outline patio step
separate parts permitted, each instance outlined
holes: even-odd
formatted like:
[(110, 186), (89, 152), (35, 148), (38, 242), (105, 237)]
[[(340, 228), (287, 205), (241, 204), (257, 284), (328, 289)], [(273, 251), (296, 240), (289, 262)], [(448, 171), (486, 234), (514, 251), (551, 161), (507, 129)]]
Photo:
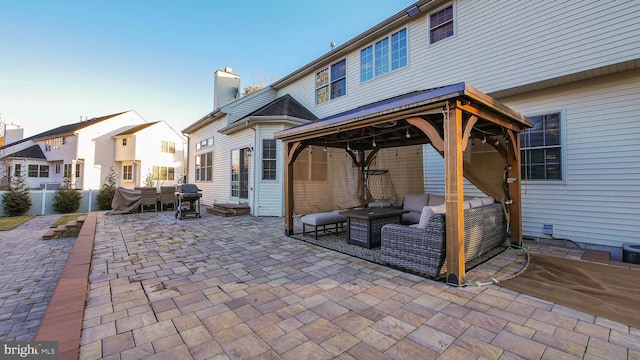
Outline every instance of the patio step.
[(225, 204), (221, 203), (219, 204), (215, 204), (212, 206), (207, 206), (206, 208), (207, 212), (215, 215), (227, 217), (233, 216), (250, 215), (250, 207), (246, 204), (231, 204), (229, 203)]
[(77, 237), (84, 222), (85, 218), (84, 216), (80, 216), (77, 220), (71, 220), (66, 223), (68, 224), (60, 225), (55, 228), (49, 229), (42, 235), (43, 240), (48, 240), (58, 238)]

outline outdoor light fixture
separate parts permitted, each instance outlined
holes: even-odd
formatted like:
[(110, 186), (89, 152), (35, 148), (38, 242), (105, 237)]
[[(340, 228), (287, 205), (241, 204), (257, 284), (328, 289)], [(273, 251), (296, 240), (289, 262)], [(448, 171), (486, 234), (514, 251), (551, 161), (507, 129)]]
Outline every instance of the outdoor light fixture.
[(406, 134), (405, 136), (408, 140), (410, 138), (410, 134), (408, 128), (406, 130)]
[(351, 149), (348, 141), (346, 148), (347, 151), (350, 151)]
[(374, 134), (373, 139), (372, 146), (374, 147), (378, 146), (377, 145), (375, 141), (375, 136)]
[(414, 5), (406, 11), (407, 15), (410, 17), (412, 17), (416, 15), (420, 12), (419, 8), (415, 5)]
[(496, 139), (495, 145), (498, 146), (500, 144), (499, 139)]
[(483, 144), (487, 142), (486, 137), (486, 135), (483, 135), (483, 139), (482, 142)]

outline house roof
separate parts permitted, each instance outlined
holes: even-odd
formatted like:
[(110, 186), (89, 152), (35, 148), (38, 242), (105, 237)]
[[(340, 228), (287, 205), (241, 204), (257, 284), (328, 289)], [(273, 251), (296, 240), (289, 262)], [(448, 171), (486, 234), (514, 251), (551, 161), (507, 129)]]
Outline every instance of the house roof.
[(158, 121), (156, 122), (146, 123), (134, 126), (129, 129), (119, 133), (113, 136), (120, 136), (134, 134), (146, 128), (156, 124), (160, 122)]
[(53, 137), (61, 135), (68, 134), (103, 121), (107, 120), (125, 113), (124, 111), (120, 113), (114, 114), (101, 117), (95, 118), (90, 119), (71, 124), (61, 126), (23, 139), (0, 147), (1, 149), (20, 143), (27, 141)]
[(314, 120), (318, 119), (317, 116), (310, 111), (291, 96), (291, 95), (287, 94), (278, 98), (264, 106), (252, 112), (239, 120), (237, 121), (241, 121), (247, 118), (259, 116), (287, 116), (310, 120)]
[(292, 126), (303, 124), (313, 120), (317, 120), (318, 118), (290, 95), (286, 94), (276, 99), (238, 120), (217, 131), (219, 132), (228, 135), (257, 123), (275, 122), (280, 123), (286, 123)]
[(46, 159), (45, 155), (42, 151), (39, 145), (34, 145), (29, 147), (7, 155), (3, 158), (23, 158), (42, 159)]

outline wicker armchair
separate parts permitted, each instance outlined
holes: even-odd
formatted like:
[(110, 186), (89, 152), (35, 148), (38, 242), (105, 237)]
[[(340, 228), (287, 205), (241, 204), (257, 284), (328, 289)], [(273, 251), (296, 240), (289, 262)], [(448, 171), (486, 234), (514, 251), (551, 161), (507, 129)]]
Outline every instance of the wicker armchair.
[(156, 188), (142, 187), (144, 188), (140, 188), (141, 194), (141, 200), (140, 207), (141, 213), (143, 213), (145, 206), (153, 206), (155, 212), (158, 210), (157, 205), (158, 198), (158, 194)]
[(167, 206), (171, 206), (175, 211), (176, 189), (174, 186), (161, 186), (160, 190), (160, 196), (159, 194), (160, 201), (161, 211), (167, 210)]
[[(443, 273), (446, 268), (445, 214), (432, 214), (424, 228), (393, 224), (386, 225), (382, 228), (381, 245), (381, 258), (383, 262), (431, 277), (435, 277)], [(506, 230), (504, 214), (501, 203), (492, 204), (464, 210), (465, 228), (464, 238), (466, 263), (505, 243), (506, 239)]]

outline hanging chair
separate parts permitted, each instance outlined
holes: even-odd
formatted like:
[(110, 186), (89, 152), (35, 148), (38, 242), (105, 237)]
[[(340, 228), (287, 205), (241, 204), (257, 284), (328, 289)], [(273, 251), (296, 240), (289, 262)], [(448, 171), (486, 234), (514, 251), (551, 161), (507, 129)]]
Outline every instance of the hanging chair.
[[(394, 206), (396, 199), (396, 193), (389, 170), (384, 170), (373, 169), (369, 170), (365, 170), (365, 182), (367, 193), (374, 202), (387, 203), (387, 206)], [(380, 206), (384, 206), (381, 203)]]

